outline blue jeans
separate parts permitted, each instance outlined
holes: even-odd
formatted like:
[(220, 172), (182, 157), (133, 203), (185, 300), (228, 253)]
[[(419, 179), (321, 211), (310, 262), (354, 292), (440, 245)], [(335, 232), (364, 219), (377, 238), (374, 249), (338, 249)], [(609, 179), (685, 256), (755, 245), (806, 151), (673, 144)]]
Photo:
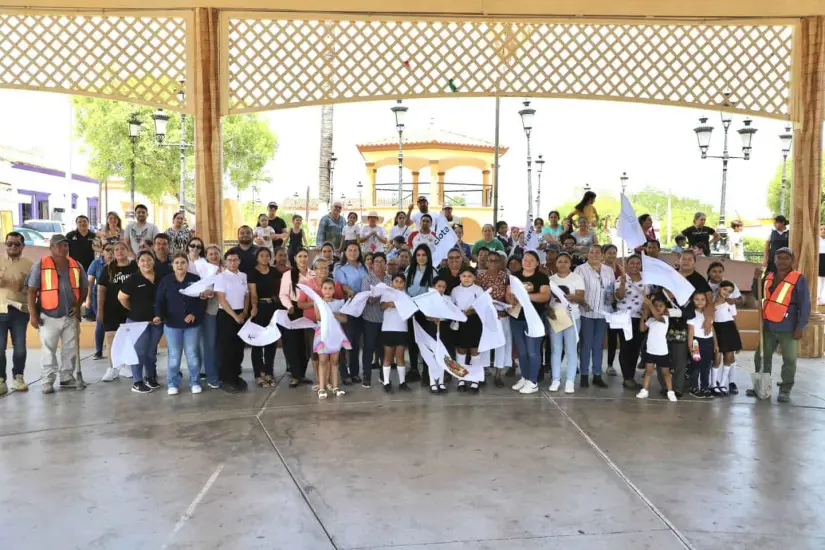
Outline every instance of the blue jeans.
[(131, 365), (134, 383), (157, 377), (157, 350), (159, 341), (163, 333), (163, 325), (155, 325), (150, 323), (146, 329), (138, 339), (135, 345), (135, 350), (138, 356), (139, 364), (135, 365)]
[[(359, 372), (359, 358), (361, 338), (364, 330), (364, 322), (362, 318), (349, 316), (346, 323), (342, 324), (345, 334), (351, 345), (351, 349), (348, 353), (348, 365), (339, 365), (339, 371), (342, 377), (351, 377), (358, 376)], [(364, 365), (367, 369), (371, 368), (371, 362), (370, 365)], [(347, 375), (347, 367), (349, 372)]]
[(517, 351), (521, 373), (524, 378), (536, 384), (541, 364), (541, 349), (542, 337), (534, 338), (527, 336), (527, 324), (525, 320), (511, 318), (510, 320), (512, 339)]
[(551, 331), (551, 337), (552, 345), (551, 358), (552, 380), (556, 381), (561, 379), (561, 366), (563, 347), (565, 352), (565, 357), (567, 365), (566, 377), (566, 381), (572, 382), (575, 381), (578, 360), (578, 356), (576, 348), (578, 327), (575, 319), (574, 325), (560, 332)]
[(13, 365), (12, 370), (12, 375), (23, 375), (27, 356), (26, 343), (26, 337), (29, 315), (9, 305), (8, 313), (0, 315), (0, 378), (6, 378), (6, 367), (7, 363), (6, 352), (8, 341), (8, 334), (11, 333), (13, 349), (12, 360)]
[(581, 316), (581, 376), (588, 376), (590, 373), (590, 366), (592, 358), (593, 370), (594, 376), (602, 376), (602, 366), (604, 341), (607, 324), (606, 319), (602, 318), (595, 319)]
[(219, 354), (217, 334), (217, 315), (212, 315), (206, 314), (203, 321), (200, 332), (200, 350), (203, 366), (207, 379), (207, 383), (214, 385), (219, 383), (218, 363), (217, 362)]
[(381, 337), (382, 323), (366, 321), (363, 322), (364, 328), (364, 345), (362, 358), (363, 372), (363, 378), (368, 381), (371, 376), (371, 370), (376, 350), (380, 350), (383, 358), (383, 349), (380, 344)]
[[(95, 341), (95, 345), (96, 353), (102, 355), (104, 342), (105, 332), (103, 325), (100, 321), (96, 321), (95, 334), (94, 333)], [(92, 299), (92, 310), (95, 316), (95, 319), (97, 319), (97, 311), (98, 309), (96, 292)]]
[(184, 328), (174, 328), (164, 325), (163, 332), (166, 339), (168, 356), (167, 375), (167, 383), (169, 387), (178, 387), (180, 383), (181, 354), (185, 352), (190, 388), (200, 384), (199, 376), (200, 370), (199, 343), (201, 330), (200, 326)]

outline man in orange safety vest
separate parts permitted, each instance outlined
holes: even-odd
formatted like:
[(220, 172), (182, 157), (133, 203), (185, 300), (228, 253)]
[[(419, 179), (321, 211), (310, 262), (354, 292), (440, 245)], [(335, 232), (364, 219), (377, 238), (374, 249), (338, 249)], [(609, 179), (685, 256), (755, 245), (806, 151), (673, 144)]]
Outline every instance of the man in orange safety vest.
[[(43, 257), (33, 265), (27, 280), (30, 324), (40, 332), (41, 346), (42, 393), (47, 394), (53, 393), (56, 374), (60, 370), (60, 386), (74, 386), (77, 382), (73, 373), (75, 364), (78, 333), (78, 322), (81, 306), (85, 302), (88, 291), (88, 281), (86, 272), (80, 263), (68, 256), (69, 242), (63, 234), (54, 234), (50, 240), (50, 255)], [(60, 346), (61, 361), (59, 367), (57, 357), (58, 346)]]

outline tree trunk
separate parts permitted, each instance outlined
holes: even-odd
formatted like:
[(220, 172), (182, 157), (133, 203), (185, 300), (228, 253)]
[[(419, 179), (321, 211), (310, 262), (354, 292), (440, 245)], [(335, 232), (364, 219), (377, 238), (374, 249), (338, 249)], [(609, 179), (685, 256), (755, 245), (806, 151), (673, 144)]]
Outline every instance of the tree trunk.
[(333, 199), (330, 186), (330, 178), (329, 161), (333, 154), (333, 128), (334, 106), (332, 104), (322, 106), (320, 151), (319, 160), (319, 200), (331, 206)]

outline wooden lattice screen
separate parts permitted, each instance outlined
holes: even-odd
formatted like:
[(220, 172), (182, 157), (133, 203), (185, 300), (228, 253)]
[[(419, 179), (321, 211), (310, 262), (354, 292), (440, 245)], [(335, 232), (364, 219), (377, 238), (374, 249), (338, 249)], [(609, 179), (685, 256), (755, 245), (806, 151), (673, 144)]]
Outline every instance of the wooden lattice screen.
[(187, 110), (186, 105), (181, 105), (176, 95), (180, 80), (185, 80), (191, 60), (187, 48), (187, 34), (188, 14), (175, 13), (134, 16), (116, 15), (36, 14), (0, 13), (0, 87), (71, 93), (117, 99), (180, 110)]
[(760, 24), (536, 23), (530, 22), (350, 20), (280, 19), (272, 14), (224, 13), (224, 112), (235, 113), (321, 103), (404, 97), (433, 97), (457, 94), (472, 96), (493, 95), (602, 98), (695, 106), (721, 106), (725, 91), (732, 91), (736, 109), (765, 116), (788, 118), (794, 22)]

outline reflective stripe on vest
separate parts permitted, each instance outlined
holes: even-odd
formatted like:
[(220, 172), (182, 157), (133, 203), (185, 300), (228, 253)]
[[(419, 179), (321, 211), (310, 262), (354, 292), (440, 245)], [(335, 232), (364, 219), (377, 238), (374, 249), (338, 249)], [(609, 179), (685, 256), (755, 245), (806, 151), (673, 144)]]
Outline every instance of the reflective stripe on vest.
[[(42, 310), (57, 310), (60, 304), (59, 275), (58, 271), (51, 256), (46, 256), (41, 259), (40, 290), (40, 294), (39, 303)], [(69, 281), (75, 297), (75, 303), (80, 302), (81, 275), (80, 264), (69, 256), (68, 258), (69, 274)]]
[(786, 317), (791, 301), (793, 295), (793, 291), (801, 275), (799, 271), (791, 271), (777, 286), (773, 292), (769, 291), (774, 280), (774, 273), (769, 272), (765, 279), (764, 290), (764, 296), (762, 316), (764, 320), (776, 323), (780, 322)]

